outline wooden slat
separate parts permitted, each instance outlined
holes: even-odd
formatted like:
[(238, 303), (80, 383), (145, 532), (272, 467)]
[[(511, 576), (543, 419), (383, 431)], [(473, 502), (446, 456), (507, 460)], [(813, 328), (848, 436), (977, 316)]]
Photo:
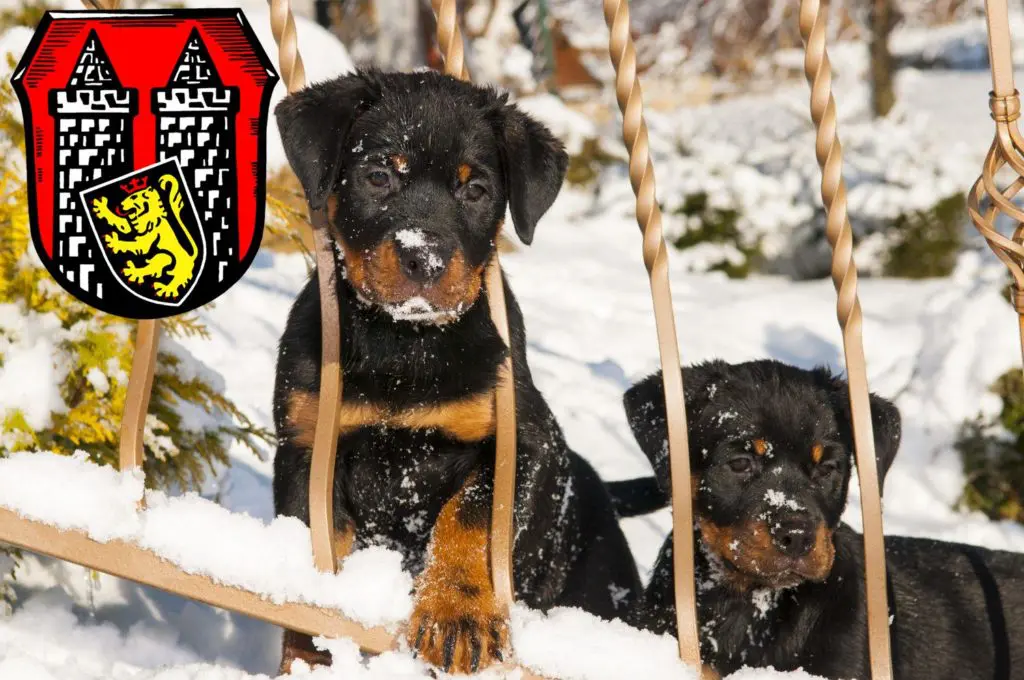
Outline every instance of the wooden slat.
[[(0, 540), (26, 550), (66, 561), (224, 609), (236, 612), (306, 634), (328, 638), (349, 638), (366, 652), (379, 653), (398, 650), (398, 637), (382, 627), (368, 627), (347, 618), (339, 611), (299, 602), (274, 603), (246, 590), (217, 583), (207, 576), (188, 573), (151, 551), (121, 540), (114, 540), (104, 543), (90, 538), (80, 531), (65, 531), (43, 523), (21, 517), (11, 510), (0, 508)], [(520, 671), (522, 680), (546, 680), (525, 668), (508, 666), (509, 672)]]
[(27, 550), (70, 562), (218, 607), (234, 611), (307, 634), (332, 638), (349, 637), (366, 651), (379, 653), (396, 648), (396, 636), (381, 627), (367, 627), (346, 618), (340, 612), (304, 603), (290, 602), (277, 604), (240, 588), (218, 584), (207, 576), (187, 573), (150, 551), (125, 541), (115, 540), (104, 543), (93, 540), (80, 531), (63, 531), (49, 525), (20, 517), (14, 512), (0, 507), (0, 540)]
[(138, 320), (132, 365), (126, 392), (124, 413), (121, 420), (119, 450), (121, 471), (141, 470), (144, 463), (144, 439), (145, 423), (152, 394), (152, 387), (155, 376), (161, 326), (160, 320)]

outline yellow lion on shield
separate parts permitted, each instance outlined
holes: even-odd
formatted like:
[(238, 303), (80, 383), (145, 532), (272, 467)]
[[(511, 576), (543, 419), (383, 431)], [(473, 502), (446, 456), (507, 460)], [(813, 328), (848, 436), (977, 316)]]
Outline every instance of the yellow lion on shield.
[(96, 216), (125, 235), (136, 232), (137, 238), (124, 240), (115, 233), (105, 234), (104, 241), (114, 254), (125, 252), (149, 256), (141, 267), (130, 260), (121, 272), (133, 283), (142, 283), (148, 277), (156, 279), (169, 275), (170, 279), (166, 284), (154, 280), (153, 287), (158, 297), (178, 298), (181, 290), (194, 278), (198, 251), (197, 244), (180, 217), (184, 204), (177, 178), (167, 173), (157, 180), (161, 188), (168, 192), (168, 201), (178, 229), (188, 240), (189, 250), (184, 247), (169, 219), (167, 209), (161, 196), (155, 188), (146, 186), (146, 178), (133, 180), (130, 184), (121, 186), (130, 194), (119, 203), (116, 215), (108, 206), (108, 199), (102, 196), (92, 200), (92, 210)]

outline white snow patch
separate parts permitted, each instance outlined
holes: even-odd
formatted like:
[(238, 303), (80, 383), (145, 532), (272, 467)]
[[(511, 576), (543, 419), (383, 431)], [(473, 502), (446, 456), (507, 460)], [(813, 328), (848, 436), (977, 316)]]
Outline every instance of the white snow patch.
[(721, 426), (725, 421), (735, 419), (740, 415), (735, 411), (729, 411), (723, 411), (718, 413), (716, 419), (717, 425)]
[(65, 335), (58, 318), (51, 314), (27, 314), (19, 304), (0, 304), (0, 422), (13, 411), (21, 412), (29, 426), (38, 431), (50, 427), (53, 412), (63, 412), (68, 410), (59, 389), (67, 374), (67, 368), (61, 360), (58, 344)]
[(617, 610), (624, 604), (631, 593), (632, 592), (630, 588), (620, 587), (614, 584), (609, 584), (609, 592), (611, 596), (614, 608)]
[(795, 511), (803, 508), (795, 500), (788, 498), (784, 492), (773, 489), (766, 490), (764, 499), (768, 504), (774, 507), (779, 508), (785, 507)]
[(586, 116), (570, 108), (559, 98), (551, 94), (537, 94), (518, 99), (515, 103), (517, 107), (549, 128), (564, 144), (569, 156), (582, 154), (586, 140), (596, 140), (599, 150), (615, 158), (628, 158), (618, 140), (612, 142), (606, 137), (600, 134), (596, 124)]
[(0, 459), (0, 506), (16, 511), (21, 516), (67, 530), (82, 530), (99, 542), (130, 536), (140, 531), (141, 521), (135, 510), (143, 495), (144, 481), (140, 475), (129, 473), (123, 474), (113, 468), (94, 464), (82, 452), (70, 457), (47, 452), (35, 453), (22, 452)]
[(632, 628), (621, 622), (609, 622), (575, 608), (554, 608), (547, 615), (517, 606), (512, 613), (512, 641), (520, 662), (539, 674), (571, 680), (620, 680), (624, 678), (643, 678), (647, 680), (697, 680), (697, 673), (679, 660), (676, 640), (668, 635), (658, 636)]
[(427, 300), (420, 296), (414, 296), (398, 304), (381, 304), (380, 307), (395, 320), (438, 325), (442, 325), (455, 319), (461, 312), (461, 308), (454, 310), (438, 310)]
[(401, 556), (378, 546), (359, 551), (348, 557), (337, 575), (320, 573), (313, 565), (309, 529), (294, 517), (278, 517), (268, 524), (246, 514), (233, 512), (194, 493), (172, 498), (155, 491), (146, 495), (146, 509), (137, 511), (144, 485), (140, 476), (93, 464), (83, 456), (67, 457), (49, 453), (18, 453), (0, 460), (0, 506), (29, 518), (65, 529), (79, 529), (102, 543), (116, 538), (147, 548), (190, 573), (205, 574), (220, 583), (250, 590), (274, 602), (297, 601), (338, 609), (351, 618), (368, 625), (392, 625), (407, 618), (411, 610), (412, 579), (401, 567)]
[(754, 590), (751, 597), (755, 610), (755, 615), (759, 618), (764, 619), (771, 610), (776, 605), (779, 594), (777, 590), (767, 589), (762, 589)]
[(424, 232), (420, 229), (403, 229), (395, 233), (395, 239), (404, 247), (412, 249), (425, 247), (427, 245)]
[(92, 367), (87, 372), (85, 377), (90, 385), (98, 394), (103, 395), (109, 391), (110, 387), (110, 383), (108, 377), (98, 367)]

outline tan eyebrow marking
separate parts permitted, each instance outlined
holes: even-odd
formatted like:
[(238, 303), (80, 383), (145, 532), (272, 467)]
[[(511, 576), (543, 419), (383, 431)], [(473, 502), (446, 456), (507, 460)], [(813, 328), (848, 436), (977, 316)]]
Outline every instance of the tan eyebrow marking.
[(820, 462), (823, 456), (824, 449), (822, 443), (815, 443), (811, 450), (811, 456), (814, 463), (816, 464)]
[(458, 179), (461, 184), (465, 184), (469, 179), (472, 172), (472, 168), (467, 164), (461, 164), (458, 168)]
[(762, 455), (762, 456), (766, 454), (768, 450), (767, 442), (763, 439), (757, 439), (753, 441), (753, 447), (757, 455)]
[(409, 169), (407, 157), (401, 154), (396, 154), (389, 157), (396, 171), (400, 173), (407, 173)]

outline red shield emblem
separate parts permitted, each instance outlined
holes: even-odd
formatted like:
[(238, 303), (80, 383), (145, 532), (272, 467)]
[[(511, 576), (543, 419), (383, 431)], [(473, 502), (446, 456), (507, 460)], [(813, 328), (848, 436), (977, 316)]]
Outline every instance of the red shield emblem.
[(66, 291), (102, 311), (130, 318), (158, 318), (188, 311), (217, 298), (242, 276), (255, 256), (262, 237), (265, 201), (266, 126), (271, 92), (278, 77), (240, 9), (47, 13), (11, 79), (22, 106), (26, 129), (30, 220), (34, 246), (51, 274)]

